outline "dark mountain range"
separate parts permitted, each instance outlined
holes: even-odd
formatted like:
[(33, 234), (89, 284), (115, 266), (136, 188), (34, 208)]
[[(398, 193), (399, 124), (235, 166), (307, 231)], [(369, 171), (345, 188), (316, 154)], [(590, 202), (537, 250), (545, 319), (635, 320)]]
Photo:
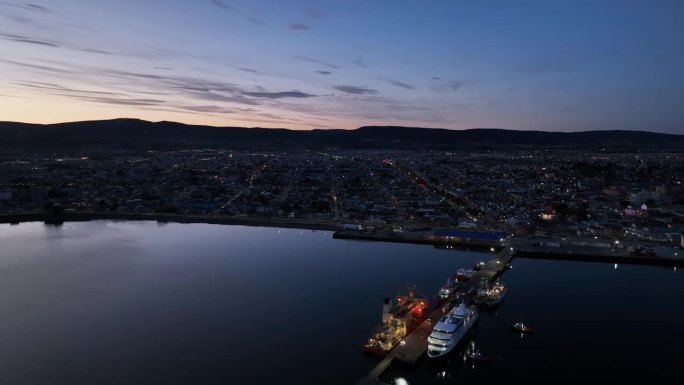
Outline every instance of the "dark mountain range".
[(350, 130), (316, 130), (304, 131), (281, 129), (200, 126), (169, 122), (151, 122), (133, 119), (100, 120), (43, 125), (8, 122), (0, 122), (0, 153), (136, 151), (203, 148), (279, 150), (336, 147), (343, 148), (428, 150), (464, 150), (581, 149), (603, 149), (614, 151), (652, 150), (657, 151), (673, 150), (678, 151), (684, 150), (684, 135), (663, 134), (640, 131), (593, 131), (566, 133), (537, 131), (522, 131), (498, 129), (479, 129), (457, 130), (385, 126), (371, 126)]

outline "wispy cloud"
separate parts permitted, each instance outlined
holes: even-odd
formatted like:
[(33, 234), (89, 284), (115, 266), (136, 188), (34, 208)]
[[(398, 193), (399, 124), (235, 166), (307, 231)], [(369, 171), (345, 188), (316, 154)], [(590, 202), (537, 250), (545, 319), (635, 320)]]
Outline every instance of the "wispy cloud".
[(381, 79), (381, 80), (398, 87), (410, 90), (415, 90), (415, 87), (411, 85), (397, 80), (389, 79)]
[(328, 63), (321, 60), (316, 59), (307, 57), (299, 56), (293, 56), (294, 59), (300, 60), (317, 64), (330, 68), (337, 69), (341, 68), (339, 66)]
[(431, 86), (432, 90), (437, 92), (441, 92), (458, 91), (462, 88), (464, 82), (453, 80), (447, 81), (443, 81), (439, 78), (432, 78), (439, 81)]
[(329, 75), (333, 73), (329, 71), (328, 71), (315, 71), (319, 74), (324, 75)]
[(311, 28), (307, 25), (302, 23), (292, 23), (294, 24), (290, 24), (289, 29), (294, 30), (308, 30)]
[(86, 52), (94, 53), (98, 54), (107, 55), (112, 55), (113, 53), (109, 51), (99, 49), (87, 48), (82, 48), (79, 50)]
[(16, 66), (34, 70), (63, 74), (68, 73), (73, 73), (73, 71), (66, 69), (43, 65), (31, 63), (14, 61), (12, 60), (0, 59), (0, 62), (2, 62)]
[(43, 12), (52, 12), (49, 8), (39, 5), (31, 3), (19, 3), (3, 1), (0, 1), (0, 4), (3, 4), (9, 6), (26, 10), (30, 11)]
[(252, 92), (242, 91), (243, 95), (255, 97), (260, 98), (277, 99), (282, 98), (306, 98), (313, 97), (316, 95), (308, 94), (303, 92), (297, 91), (273, 92)]
[(230, 11), (241, 16), (245, 18), (254, 24), (263, 25), (264, 23), (263, 21), (255, 17), (248, 15), (244, 14), (231, 5), (225, 1), (221, 0), (211, 0), (211, 3), (220, 8), (224, 10)]
[(74, 94), (99, 95), (110, 95), (114, 96), (123, 94), (113, 92), (76, 89), (67, 87), (52, 83), (40, 82), (24, 81), (26, 82), (15, 82), (15, 84), (30, 88), (40, 89), (44, 90), (57, 91), (64, 93)]
[(370, 66), (365, 62), (366, 61), (362, 58), (359, 58), (355, 60), (354, 59), (353, 63), (358, 66), (366, 68)]
[(126, 98), (95, 97), (87, 96), (77, 97), (77, 98), (86, 101), (111, 105), (141, 106), (155, 106), (160, 105), (165, 103), (165, 101), (157, 99), (148, 99)]
[(21, 35), (10, 34), (4, 33), (0, 33), (0, 36), (5, 40), (18, 42), (23, 43), (39, 45), (51, 47), (59, 47), (59, 45), (55, 42), (39, 39), (34, 38)]
[(223, 1), (219, 0), (211, 0), (212, 3), (218, 7), (229, 10), (234, 10), (234, 8), (230, 5)]
[(308, 17), (315, 19), (319, 19), (324, 17), (325, 15), (321, 10), (314, 8), (310, 8), (306, 10), (305, 13)]
[(332, 87), (339, 91), (350, 94), (363, 95), (374, 95), (378, 94), (378, 91), (364, 87), (353, 86), (349, 85), (338, 85)]
[(250, 16), (246, 15), (245, 17), (250, 21), (255, 24), (260, 25), (264, 25), (265, 23), (261, 20), (255, 17)]
[(220, 106), (214, 105), (194, 105), (196, 106), (188, 105), (176, 105), (172, 108), (187, 111), (216, 114), (215, 113), (221, 114), (236, 113), (236, 110)]

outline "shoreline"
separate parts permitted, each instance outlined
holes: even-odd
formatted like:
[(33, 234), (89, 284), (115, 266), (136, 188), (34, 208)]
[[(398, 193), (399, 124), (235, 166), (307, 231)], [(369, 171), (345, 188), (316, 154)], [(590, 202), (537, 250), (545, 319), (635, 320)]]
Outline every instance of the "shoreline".
[(98, 220), (131, 221), (149, 221), (179, 223), (196, 223), (252, 226), (256, 227), (293, 228), (312, 230), (321, 230), (334, 231), (338, 230), (340, 224), (321, 221), (293, 220), (285, 220), (261, 218), (244, 218), (224, 216), (212, 216), (169, 214), (109, 213), (79, 212), (72, 212), (63, 214), (41, 213), (0, 214), (0, 224), (17, 224), (31, 222), (44, 222), (48, 224), (61, 224), (65, 222), (85, 222)]
[[(0, 214), (0, 224), (8, 224), (12, 225), (33, 222), (42, 222), (47, 225), (60, 225), (66, 222), (84, 222), (100, 220), (123, 221), (153, 221), (163, 223), (172, 223), (187, 224), (196, 223), (278, 228), (287, 228), (332, 231), (332, 239), (430, 245), (439, 248), (447, 248), (477, 252), (498, 251), (504, 246), (497, 242), (472, 242), (464, 240), (445, 242), (433, 239), (429, 235), (431, 230), (397, 233), (387, 229), (376, 229), (371, 233), (341, 228), (342, 224), (337, 222), (266, 218), (165, 214), (69, 212), (60, 214), (44, 213)], [(627, 254), (626, 251), (606, 254), (603, 250), (570, 250), (534, 248), (527, 244), (515, 244), (519, 257), (523, 258), (588, 262), (616, 263), (663, 266), (684, 266), (684, 257), (673, 255), (660, 255), (656, 257), (644, 257)]]

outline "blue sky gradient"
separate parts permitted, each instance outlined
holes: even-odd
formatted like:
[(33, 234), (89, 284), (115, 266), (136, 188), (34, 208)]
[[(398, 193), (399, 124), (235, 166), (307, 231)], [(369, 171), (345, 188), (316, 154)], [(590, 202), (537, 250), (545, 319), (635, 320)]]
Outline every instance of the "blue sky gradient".
[(324, 128), (355, 128), (362, 125), (397, 125), (454, 128), (495, 127), (515, 129), (565, 131), (624, 129), (684, 133), (684, 22), (684, 1), (585, 0), (569, 1), (386, 1), (148, 0), (144, 1), (58, 0), (34, 0), (30, 3), (0, 0), (0, 120), (48, 123), (63, 121), (125, 117), (227, 126), (285, 127), (299, 129)]

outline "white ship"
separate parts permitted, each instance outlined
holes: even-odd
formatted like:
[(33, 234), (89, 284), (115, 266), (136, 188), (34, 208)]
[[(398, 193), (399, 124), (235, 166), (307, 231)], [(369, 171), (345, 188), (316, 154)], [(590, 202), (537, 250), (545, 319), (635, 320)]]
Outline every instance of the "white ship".
[(476, 309), (468, 307), (462, 303), (440, 319), (440, 320), (434, 327), (432, 332), (428, 338), (428, 356), (433, 358), (445, 355), (453, 349), (476, 321), (478, 316)]

